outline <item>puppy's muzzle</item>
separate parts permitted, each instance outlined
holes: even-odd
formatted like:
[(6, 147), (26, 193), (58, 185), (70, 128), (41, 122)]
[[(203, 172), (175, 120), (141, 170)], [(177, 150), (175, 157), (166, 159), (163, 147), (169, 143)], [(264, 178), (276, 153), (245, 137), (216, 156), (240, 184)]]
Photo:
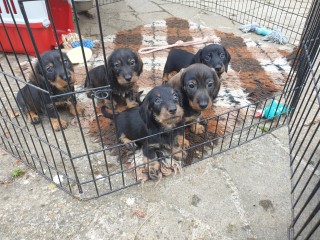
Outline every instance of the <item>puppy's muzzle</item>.
[(214, 69), (217, 71), (215, 72), (220, 72), (222, 68), (222, 65), (219, 64), (219, 65), (214, 66)]
[(124, 79), (128, 82), (130, 82), (132, 78), (131, 74), (126, 74), (125, 76), (124, 74)]
[(72, 78), (70, 77), (72, 77), (71, 74), (66, 75), (64, 74), (59, 76), (61, 77), (60, 78), (64, 80), (66, 82), (70, 82), (68, 83), (73, 84)]
[(208, 101), (203, 100), (199, 102), (199, 105), (201, 109), (205, 109), (208, 105)]
[(170, 106), (169, 104), (168, 111), (170, 114), (175, 114), (177, 110), (177, 108), (175, 104), (171, 104)]

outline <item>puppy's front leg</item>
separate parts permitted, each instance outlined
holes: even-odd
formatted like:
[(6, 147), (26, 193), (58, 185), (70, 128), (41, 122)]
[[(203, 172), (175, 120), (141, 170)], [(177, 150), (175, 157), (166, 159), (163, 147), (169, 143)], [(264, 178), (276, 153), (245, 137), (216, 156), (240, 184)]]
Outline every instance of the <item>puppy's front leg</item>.
[(69, 112), (74, 116), (76, 116), (78, 113), (80, 116), (84, 116), (84, 110), (85, 110), (83, 106), (81, 105), (83, 104), (78, 103), (75, 98), (74, 96), (72, 99), (72, 100), (67, 102), (69, 108)]
[(176, 160), (180, 161), (184, 160), (187, 156), (187, 151), (186, 153), (185, 148), (189, 147), (189, 142), (185, 137), (184, 132), (179, 132), (176, 138), (175, 137), (174, 145), (172, 150), (173, 152), (173, 156)]
[(156, 149), (159, 149), (160, 145), (158, 144), (147, 144), (147, 139), (143, 145), (143, 149), (144, 161), (146, 164), (146, 168), (148, 171), (148, 172), (150, 179), (156, 180), (160, 180), (162, 176), (160, 169), (161, 166), (160, 165), (159, 161), (157, 160)]
[(36, 112), (32, 111), (27, 111), (26, 115), (31, 124), (36, 124), (40, 122), (40, 119)]
[(128, 98), (126, 98), (126, 103), (128, 108), (133, 108), (138, 106), (138, 103), (134, 100), (132, 100)]
[(196, 119), (196, 123), (191, 125), (191, 132), (198, 134), (204, 133), (205, 132), (205, 128), (204, 126), (200, 124), (201, 116), (200, 116)]
[[(47, 114), (50, 119), (51, 124), (55, 131), (61, 131), (59, 130), (63, 129), (67, 128), (68, 124), (67, 121), (63, 120), (60, 116), (59, 114), (55, 109), (52, 103), (45, 105), (45, 110)], [(59, 125), (59, 121), (60, 119), (60, 123)]]

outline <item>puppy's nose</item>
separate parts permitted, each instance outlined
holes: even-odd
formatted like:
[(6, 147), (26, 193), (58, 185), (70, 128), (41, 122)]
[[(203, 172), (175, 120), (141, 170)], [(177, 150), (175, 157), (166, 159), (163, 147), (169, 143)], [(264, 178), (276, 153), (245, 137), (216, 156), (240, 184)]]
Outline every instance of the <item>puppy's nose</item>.
[(62, 75), (61, 78), (66, 81), (70, 81), (71, 79), (71, 75)]
[(169, 113), (174, 114), (175, 114), (177, 109), (175, 105), (171, 105), (171, 107), (170, 105), (168, 109)]
[(216, 67), (215, 65), (215, 70), (218, 72), (220, 72), (222, 67), (221, 65), (217, 65)]
[(208, 105), (208, 102), (206, 101), (200, 101), (199, 105), (201, 109), (205, 109)]
[(129, 81), (127, 82), (131, 81), (132, 78), (131, 75), (125, 75), (124, 77), (126, 81)]

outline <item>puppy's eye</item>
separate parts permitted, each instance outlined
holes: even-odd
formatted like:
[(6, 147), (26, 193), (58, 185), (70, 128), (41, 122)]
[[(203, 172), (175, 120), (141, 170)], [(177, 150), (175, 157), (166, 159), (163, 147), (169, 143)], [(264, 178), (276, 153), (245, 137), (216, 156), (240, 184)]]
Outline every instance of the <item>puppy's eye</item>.
[(69, 65), (67, 64), (69, 63), (67, 59), (64, 59), (63, 62), (65, 65)]
[(210, 81), (207, 86), (208, 86), (208, 88), (214, 87), (213, 86), (214, 83)]
[(205, 61), (208, 62), (209, 62), (211, 58), (210, 55), (206, 55), (204, 58)]
[(47, 65), (46, 70), (48, 73), (52, 73), (53, 71), (53, 67), (52, 66), (48, 66)]
[(120, 65), (119, 63), (114, 63), (114, 68), (117, 69), (121, 66)]
[(136, 60), (132, 59), (131, 58), (130, 63), (131, 66), (135, 65), (135, 61)]
[(175, 92), (173, 95), (173, 98), (174, 100), (178, 100), (178, 96)]
[(188, 87), (192, 89), (195, 88), (195, 84), (194, 83), (190, 83), (189, 82)]
[(224, 52), (223, 54), (222, 52), (220, 55), (220, 58), (224, 58), (225, 56)]
[(156, 98), (155, 100), (155, 104), (160, 104), (162, 102), (161, 98)]

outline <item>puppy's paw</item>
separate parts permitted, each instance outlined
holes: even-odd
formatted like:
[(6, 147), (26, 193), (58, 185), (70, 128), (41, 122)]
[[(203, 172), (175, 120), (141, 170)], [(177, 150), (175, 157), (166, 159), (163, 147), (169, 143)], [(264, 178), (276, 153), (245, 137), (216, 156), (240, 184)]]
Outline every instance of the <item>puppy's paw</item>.
[(177, 160), (178, 161), (184, 161), (182, 160), (186, 159), (187, 155), (187, 152), (183, 150), (180, 148), (174, 148), (173, 151), (173, 158)]
[(190, 145), (189, 141), (184, 137), (182, 136), (184, 135), (179, 135), (177, 139), (178, 145), (180, 148), (184, 149), (189, 147)]
[(68, 125), (67, 121), (66, 121), (61, 118), (60, 117), (61, 128), (58, 120), (59, 119), (54, 118), (50, 118), (51, 123), (55, 131), (59, 131), (63, 129), (66, 129)]
[(162, 174), (160, 170), (161, 167), (159, 162), (158, 161), (154, 161), (154, 162), (149, 163), (148, 170), (148, 174), (150, 179), (155, 180), (160, 180), (162, 178)]
[(137, 146), (135, 142), (129, 142), (124, 145), (130, 150), (135, 151), (136, 148), (137, 150)]
[(189, 147), (190, 146), (190, 142), (186, 139), (184, 139), (184, 140), (181, 147), (184, 149)]
[(124, 143), (127, 148), (134, 151), (137, 147), (136, 143), (128, 138), (123, 134), (121, 134), (120, 139), (119, 137), (120, 142)]
[(84, 116), (84, 112), (85, 110), (84, 106), (80, 103), (77, 103), (75, 107), (74, 106), (72, 103), (69, 107), (69, 112), (74, 116), (76, 116), (77, 112), (79, 116)]
[(118, 106), (117, 105), (116, 101), (113, 100), (112, 103), (109, 99), (107, 99), (105, 100), (103, 105), (105, 105), (108, 109), (112, 109), (112, 104), (114, 109)]
[(194, 133), (199, 134), (204, 133), (205, 129), (206, 128), (202, 125), (198, 123), (197, 124), (193, 124), (191, 127), (191, 131)]
[(138, 106), (139, 104), (137, 102), (133, 101), (127, 101), (127, 107), (129, 108), (133, 108)]
[(31, 112), (31, 111), (27, 113), (27, 117), (31, 124), (38, 124), (40, 121), (40, 119), (38, 115), (34, 112)]

